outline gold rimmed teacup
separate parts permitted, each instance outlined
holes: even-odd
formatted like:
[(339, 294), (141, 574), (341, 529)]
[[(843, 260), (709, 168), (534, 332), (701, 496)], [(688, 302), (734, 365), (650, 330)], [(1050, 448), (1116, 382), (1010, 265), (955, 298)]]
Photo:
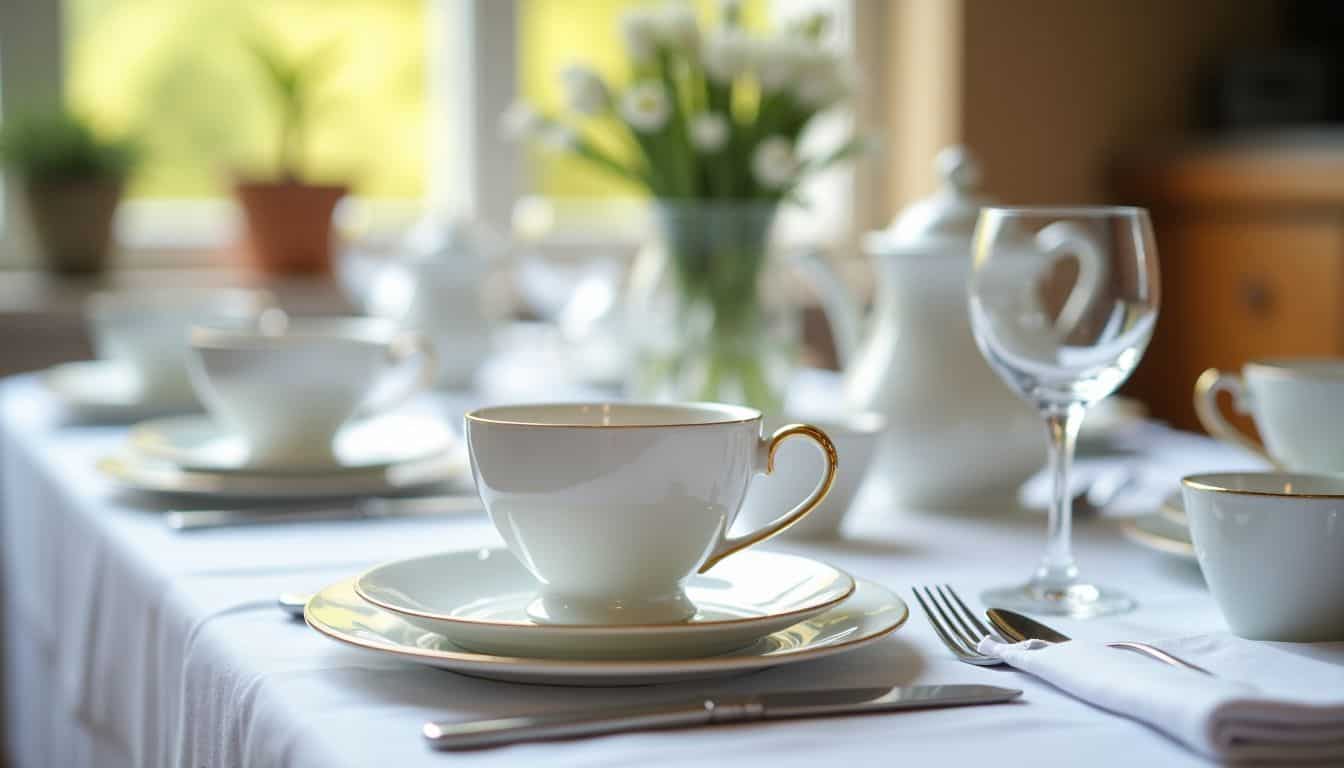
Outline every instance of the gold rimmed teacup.
[(1196, 553), (1208, 585), (1232, 632), (1250, 639), (1292, 641), (1344, 640), (1344, 505), (1344, 475), (1300, 474), (1277, 472), (1230, 472), (1187, 476), (1182, 482), (1183, 501)]

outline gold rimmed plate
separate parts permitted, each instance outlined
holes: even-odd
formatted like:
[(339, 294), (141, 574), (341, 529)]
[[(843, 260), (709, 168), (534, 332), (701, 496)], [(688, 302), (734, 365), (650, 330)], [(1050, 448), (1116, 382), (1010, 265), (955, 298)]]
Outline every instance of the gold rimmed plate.
[(442, 635), (458, 646), (482, 653), (541, 658), (601, 659), (660, 659), (700, 657), (730, 652), (836, 606), (856, 589), (851, 575), (826, 563), (796, 555), (750, 550), (730, 556), (703, 574), (692, 575), (685, 583), (686, 594), (698, 610), (688, 621), (664, 624), (542, 624), (529, 617), (528, 607), (536, 597), (536, 581), (515, 556), (503, 548), (476, 551), (443, 553), (392, 562), (373, 568), (355, 580), (355, 591), (365, 600), (426, 631)]
[(72, 416), (82, 421), (124, 423), (159, 415), (200, 411), (200, 404), (190, 395), (175, 399), (151, 399), (144, 396), (139, 376), (128, 364), (111, 360), (92, 360), (65, 363), (53, 367), (44, 372), (41, 378), (42, 386), (59, 401)]
[(133, 491), (182, 497), (221, 499), (295, 499), (355, 496), (392, 495), (463, 481), (469, 473), (465, 451), (456, 450), (431, 459), (348, 473), (289, 473), (211, 472), (184, 470), (169, 462), (151, 458), (132, 451), (105, 457), (96, 464), (100, 472), (122, 488)]
[(464, 674), (512, 682), (580, 686), (642, 685), (727, 676), (826, 657), (871, 644), (901, 627), (909, 616), (907, 606), (900, 598), (880, 585), (859, 579), (851, 596), (822, 613), (770, 634), (747, 646), (725, 654), (698, 658), (626, 660), (555, 659), (476, 653), (454, 644), (442, 635), (430, 632), (358, 597), (352, 578), (330, 586), (309, 599), (304, 616), (309, 626), (330, 638), (385, 657), (434, 666)]
[(1130, 540), (1146, 548), (1193, 562), (1197, 560), (1193, 543), (1188, 530), (1185, 526), (1168, 518), (1164, 513), (1159, 512), (1125, 521), (1121, 527), (1122, 533)]
[(318, 466), (300, 465), (250, 466), (246, 442), (241, 436), (223, 429), (208, 415), (184, 416), (146, 421), (133, 426), (128, 439), (132, 449), (146, 456), (168, 462), (183, 470), (215, 473), (295, 474), (349, 473), (382, 469), (399, 464), (431, 458), (449, 451), (454, 445), (455, 437), (446, 424), (420, 415), (399, 414), (381, 416), (349, 424), (335, 437), (333, 463)]

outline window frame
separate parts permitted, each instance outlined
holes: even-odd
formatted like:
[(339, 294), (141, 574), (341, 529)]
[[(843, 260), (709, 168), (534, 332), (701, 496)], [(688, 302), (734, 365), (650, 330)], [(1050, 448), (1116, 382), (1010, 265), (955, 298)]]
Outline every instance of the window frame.
[[(512, 232), (515, 203), (528, 194), (523, 152), (498, 131), (498, 117), (518, 97), (517, 0), (427, 0), (428, 34), (432, 35), (429, 97), (440, 107), (429, 110), (431, 141), (425, 206), (476, 216), (497, 232)], [(227, 197), (213, 201), (127, 200), (116, 215), (116, 240), (122, 252), (120, 267), (214, 266), (228, 259), (227, 250), (242, 224), (236, 206)], [(0, 87), (0, 117), (31, 105), (59, 103), (63, 95), (64, 60), (61, 1), (0, 0)], [(558, 217), (557, 226), (533, 245), (562, 257), (584, 250), (574, 245), (588, 242), (624, 248), (637, 244), (645, 228), (647, 206), (633, 201), (565, 200), (560, 207), (577, 214)], [(865, 0), (771, 0), (785, 9), (828, 7), (845, 14), (848, 44), (865, 74), (864, 100), (880, 94), (867, 79), (869, 73), (880, 73), (879, 47), (864, 39), (864, 31), (883, 28), (873, 15), (885, 13), (880, 4)], [(871, 226), (877, 175), (870, 164), (859, 164), (844, 173), (839, 188), (849, 200), (840, 206), (846, 218), (840, 232), (798, 232), (803, 239), (847, 247), (856, 243), (860, 227)], [(13, 204), (0, 187), (0, 269), (36, 267)], [(852, 123), (864, 129), (874, 109), (869, 104), (854, 116)], [(453, 115), (470, 115), (470, 120), (455, 122), (444, 118)], [(350, 206), (378, 205), (355, 198)], [(624, 223), (615, 230), (607, 222)], [(18, 71), (22, 77), (3, 77)]]

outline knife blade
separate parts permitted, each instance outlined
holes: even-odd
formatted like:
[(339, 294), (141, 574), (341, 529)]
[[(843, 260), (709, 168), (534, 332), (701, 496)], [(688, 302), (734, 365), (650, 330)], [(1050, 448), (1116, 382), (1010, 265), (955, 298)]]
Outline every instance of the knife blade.
[(434, 748), (444, 750), (478, 749), (521, 742), (725, 723), (964, 706), (1008, 702), (1022, 695), (1020, 690), (980, 685), (936, 685), (932, 686), (852, 688), (715, 697), (703, 697), (635, 707), (611, 707), (570, 712), (458, 722), (426, 722), (421, 733)]
[[(1020, 642), (1030, 639), (1037, 639), (1051, 643), (1062, 643), (1072, 641), (1070, 637), (1028, 617), (1010, 610), (990, 608), (986, 613), (991, 623), (1008, 639), (1014, 642)], [(1180, 658), (1149, 644), (1138, 642), (1107, 642), (1108, 647), (1135, 652), (1171, 666), (1181, 667), (1212, 676), (1213, 674), (1204, 668)]]
[(290, 504), (261, 506), (233, 509), (195, 510), (175, 510), (164, 513), (164, 521), (169, 528), (178, 531), (191, 531), (232, 526), (278, 524), (304, 522), (373, 519), (399, 517), (429, 517), (483, 512), (484, 508), (478, 496), (461, 494), (417, 497), (369, 497), (356, 500), (346, 505), (331, 504), (312, 506)]

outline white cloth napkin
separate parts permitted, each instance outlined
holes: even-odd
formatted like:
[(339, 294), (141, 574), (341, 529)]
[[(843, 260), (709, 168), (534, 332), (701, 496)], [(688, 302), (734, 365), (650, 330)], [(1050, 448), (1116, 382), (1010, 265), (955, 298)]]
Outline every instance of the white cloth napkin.
[(1344, 761), (1344, 643), (1299, 644), (1255, 642), (1220, 633), (1172, 640), (1153, 644), (1212, 672), (1214, 676), (1166, 665), (1131, 652), (1113, 649), (1098, 643), (1077, 640), (1053, 645), (1036, 640), (1007, 645), (986, 637), (978, 650), (1031, 674), (1088, 703), (1149, 724), (1211, 758), (1230, 761)]

